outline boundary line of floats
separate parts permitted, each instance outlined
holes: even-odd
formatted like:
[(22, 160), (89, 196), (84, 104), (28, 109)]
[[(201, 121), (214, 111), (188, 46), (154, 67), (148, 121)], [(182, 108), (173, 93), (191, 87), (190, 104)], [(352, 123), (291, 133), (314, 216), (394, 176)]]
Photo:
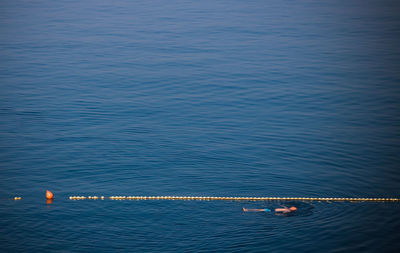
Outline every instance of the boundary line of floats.
[(69, 199), (72, 200), (84, 200), (88, 199), (95, 200), (102, 200), (106, 199), (115, 200), (203, 200), (207, 201), (212, 200), (242, 201), (272, 201), (276, 200), (283, 201), (293, 200), (302, 201), (358, 201), (381, 202), (396, 202), (400, 201), (400, 198), (348, 198), (328, 197), (324, 198), (320, 197), (217, 197), (183, 196), (112, 196), (108, 197), (100, 196), (70, 196)]

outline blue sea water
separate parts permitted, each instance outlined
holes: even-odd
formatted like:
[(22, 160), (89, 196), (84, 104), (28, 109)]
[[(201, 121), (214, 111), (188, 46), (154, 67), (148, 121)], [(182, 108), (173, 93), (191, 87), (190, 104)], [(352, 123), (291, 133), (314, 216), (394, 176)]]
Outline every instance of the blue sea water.
[[(349, 252), (398, 252), (400, 248), (400, 207), (399, 203), (329, 202), (173, 201), (164, 200), (130, 201), (70, 201), (69, 195), (147, 195), (220, 196), (399, 197), (400, 187), (400, 14), (400, 4), (396, 1), (234, 1), (215, 0), (93, 1), (5, 0), (0, 5), (0, 252)], [(242, 208), (274, 208), (292, 203), (300, 208), (296, 215), (288, 217), (265, 213), (243, 213)], [(47, 188), (55, 194), (54, 202), (48, 205), (43, 197)], [(13, 196), (21, 196), (23, 200), (13, 201)]]

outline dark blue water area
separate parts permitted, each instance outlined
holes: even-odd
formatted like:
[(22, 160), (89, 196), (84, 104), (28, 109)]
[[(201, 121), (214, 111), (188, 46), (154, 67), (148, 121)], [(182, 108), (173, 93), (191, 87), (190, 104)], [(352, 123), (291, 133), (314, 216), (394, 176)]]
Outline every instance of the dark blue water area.
[[(399, 197), (400, 187), (400, 15), (400, 4), (396, 1), (152, 1), (19, 1), (0, 2), (0, 252), (353, 252), (398, 252), (400, 248), (400, 203), (332, 202), (181, 201), (158, 200), (134, 201), (92, 200), (72, 201), (67, 198), (72, 195), (99, 196), (125, 195), (326, 197)], [(277, 208), (283, 205), (296, 205), (299, 209), (295, 215), (278, 216), (273, 213), (246, 213), (241, 208)], [(47, 204), (43, 197), (47, 188), (55, 194), (54, 203)], [(21, 196), (23, 200), (13, 201), (13, 196)]]

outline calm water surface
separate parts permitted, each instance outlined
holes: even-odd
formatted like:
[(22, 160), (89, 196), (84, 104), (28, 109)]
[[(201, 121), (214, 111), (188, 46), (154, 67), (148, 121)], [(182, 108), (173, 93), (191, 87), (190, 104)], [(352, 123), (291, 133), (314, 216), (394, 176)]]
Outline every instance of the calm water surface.
[[(400, 205), (396, 203), (314, 203), (186, 201), (69, 201), (69, 195), (151, 195), (357, 197), (399, 197), (400, 187), (400, 49), (400, 4), (394, 1), (118, 1), (18, 1), (0, 2), (0, 252), (330, 252), (398, 252), (400, 248)], [(283, 204), (296, 204), (300, 210), (295, 216), (286, 217), (263, 213), (243, 213), (242, 208), (276, 208)], [(54, 191), (55, 201), (48, 205), (44, 200), (45, 189)], [(21, 201), (10, 200), (15, 196), (23, 196)]]

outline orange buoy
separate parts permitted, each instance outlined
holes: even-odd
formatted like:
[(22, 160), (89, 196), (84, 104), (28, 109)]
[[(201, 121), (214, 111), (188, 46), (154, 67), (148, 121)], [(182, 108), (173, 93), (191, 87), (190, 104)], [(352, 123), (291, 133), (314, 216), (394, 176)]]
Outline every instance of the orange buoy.
[(46, 199), (50, 200), (53, 199), (54, 196), (53, 193), (47, 190), (46, 191)]

